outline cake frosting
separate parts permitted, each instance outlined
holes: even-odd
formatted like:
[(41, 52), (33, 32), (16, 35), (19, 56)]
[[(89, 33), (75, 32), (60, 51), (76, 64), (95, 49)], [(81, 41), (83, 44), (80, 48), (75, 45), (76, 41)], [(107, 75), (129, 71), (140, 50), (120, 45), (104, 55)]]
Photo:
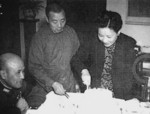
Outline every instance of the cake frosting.
[[(113, 114), (111, 113), (118, 114), (128, 114), (129, 112), (132, 114), (131, 112), (141, 112), (139, 113), (137, 114), (142, 114), (146, 113), (144, 111), (144, 108), (140, 108), (140, 103), (137, 99), (133, 99), (128, 101), (113, 98), (112, 92), (106, 89), (100, 89), (102, 88), (97, 89), (96, 88), (92, 89), (89, 89), (84, 92), (86, 93), (68, 93), (70, 97), (68, 98), (67, 98), (64, 96), (57, 95), (53, 92), (50, 92), (46, 97), (46, 101), (36, 110), (29, 110), (28, 109), (27, 114), (52, 114), (50, 113), (59, 114)], [(141, 109), (140, 111), (138, 110)]]

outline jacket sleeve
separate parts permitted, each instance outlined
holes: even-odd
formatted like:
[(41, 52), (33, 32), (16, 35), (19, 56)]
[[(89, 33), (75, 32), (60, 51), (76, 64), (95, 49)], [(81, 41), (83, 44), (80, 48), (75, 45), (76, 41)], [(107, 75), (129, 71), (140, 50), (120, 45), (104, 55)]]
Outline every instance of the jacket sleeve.
[(125, 51), (126, 49), (125, 53), (126, 51), (126, 63), (130, 65), (131, 66), (132, 66), (134, 61), (136, 57), (136, 53), (134, 49), (136, 45), (136, 41), (134, 39), (130, 39), (126, 44), (125, 49), (126, 47)]
[(71, 66), (74, 71), (79, 75), (77, 76), (81, 76), (81, 72), (83, 69), (87, 69), (87, 67), (85, 63), (87, 62), (90, 54), (88, 53), (90, 52), (89, 47), (90, 49), (89, 45), (89, 41), (86, 39), (85, 41), (85, 37), (84, 34), (80, 33), (82, 34), (79, 33), (78, 34), (80, 38), (80, 46), (78, 50), (74, 56), (72, 57), (71, 62)]
[(131, 94), (125, 95), (126, 97), (126, 99), (128, 99), (136, 96), (132, 95), (136, 92), (134, 88), (134, 87), (136, 84), (136, 80), (135, 80), (132, 72), (132, 68), (134, 61), (136, 57), (136, 54), (134, 48), (136, 45), (136, 41), (134, 39), (130, 39), (130, 40), (126, 42), (126, 47), (125, 45), (126, 49), (126, 52), (125, 50), (126, 54), (125, 53), (126, 56), (124, 61), (125, 65), (125, 68), (123, 69), (126, 69), (124, 73), (125, 77), (124, 78), (126, 77), (126, 85), (127, 83), (126, 87), (128, 88), (128, 85), (130, 87), (131, 86), (130, 92), (129, 93)]
[(80, 44), (78, 36), (74, 29), (72, 29), (72, 31), (73, 35), (72, 33), (73, 41), (73, 54), (74, 56), (79, 48)]
[(43, 52), (44, 54), (43, 49), (43, 45), (44, 45), (42, 41), (40, 41), (38, 37), (42, 37), (38, 34), (35, 34), (35, 35), (32, 40), (30, 45), (29, 56), (28, 65), (29, 71), (34, 77), (37, 82), (41, 85), (42, 85), (43, 88), (47, 89), (47, 91), (50, 91), (52, 87), (52, 85), (54, 82), (55, 81), (51, 79), (49, 75), (48, 77), (48, 74), (43, 67), (44, 56)]

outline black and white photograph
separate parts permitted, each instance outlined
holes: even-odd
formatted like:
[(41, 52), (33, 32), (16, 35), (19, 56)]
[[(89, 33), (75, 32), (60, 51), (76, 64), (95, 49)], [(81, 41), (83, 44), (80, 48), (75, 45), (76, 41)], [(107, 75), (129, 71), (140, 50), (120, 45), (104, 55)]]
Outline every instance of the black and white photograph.
[(113, 114), (150, 114), (150, 0), (0, 0), (0, 114)]

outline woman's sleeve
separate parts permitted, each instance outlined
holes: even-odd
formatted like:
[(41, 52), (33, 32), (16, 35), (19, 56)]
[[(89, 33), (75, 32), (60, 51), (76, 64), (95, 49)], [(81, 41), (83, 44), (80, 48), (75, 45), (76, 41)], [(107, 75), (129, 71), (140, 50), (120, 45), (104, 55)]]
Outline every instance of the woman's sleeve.
[(71, 65), (75, 72), (77, 72), (77, 74), (81, 76), (81, 72), (83, 69), (87, 69), (87, 66), (85, 64), (88, 60), (89, 59), (90, 51), (90, 42), (87, 37), (83, 34), (79, 34), (80, 40), (80, 46), (76, 53), (72, 58), (71, 63)]
[(135, 49), (134, 49), (136, 45), (136, 42), (133, 38), (129, 40), (127, 45), (126, 46), (126, 51), (127, 49), (126, 53), (127, 51), (126, 58), (126, 62), (130, 65), (132, 66), (134, 61), (136, 57), (136, 53)]

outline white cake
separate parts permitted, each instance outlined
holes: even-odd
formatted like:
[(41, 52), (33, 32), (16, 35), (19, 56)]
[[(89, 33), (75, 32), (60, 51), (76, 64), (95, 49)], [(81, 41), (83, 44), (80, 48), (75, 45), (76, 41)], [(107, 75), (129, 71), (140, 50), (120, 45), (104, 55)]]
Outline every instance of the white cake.
[[(48, 114), (52, 113), (57, 114), (93, 114), (98, 114), (103, 113), (108, 114), (112, 113), (112, 111), (116, 114), (120, 114), (120, 110), (117, 108), (113, 101), (112, 94), (112, 92), (108, 90), (104, 89), (88, 89), (90, 90), (86, 90), (84, 94), (82, 93), (68, 93), (70, 97), (68, 100), (65, 96), (61, 96), (57, 95), (53, 92), (49, 93), (47, 96), (46, 101), (38, 108), (40, 109), (35, 110), (31, 110), (27, 111), (27, 114)], [(112, 108), (108, 110), (109, 107), (111, 107)]]
[(102, 89), (98, 88), (100, 89), (90, 89), (86, 91), (85, 90), (84, 97), (84, 98), (82, 102), (81, 109), (80, 111), (82, 112), (79, 114), (111, 114), (113, 112), (115, 114), (120, 114), (120, 111), (118, 107), (116, 107), (115, 102), (113, 100), (112, 96), (112, 92), (106, 89)]
[[(68, 93), (70, 97), (69, 98), (69, 99), (64, 96), (60, 96), (55, 94), (54, 92), (50, 92), (46, 97), (46, 101), (36, 110), (29, 110), (28, 109), (27, 114), (113, 114), (128, 114), (134, 112), (139, 112), (139, 108), (140, 109), (140, 113), (137, 114), (146, 114), (145, 110), (146, 111), (149, 111), (142, 108), (140, 108), (140, 103), (138, 100), (134, 99), (127, 101), (119, 99), (112, 98), (112, 92), (108, 90), (104, 89), (89, 89), (84, 92), (86, 93)], [(122, 111), (119, 109), (123, 109)], [(149, 114), (150, 110), (147, 114)]]

